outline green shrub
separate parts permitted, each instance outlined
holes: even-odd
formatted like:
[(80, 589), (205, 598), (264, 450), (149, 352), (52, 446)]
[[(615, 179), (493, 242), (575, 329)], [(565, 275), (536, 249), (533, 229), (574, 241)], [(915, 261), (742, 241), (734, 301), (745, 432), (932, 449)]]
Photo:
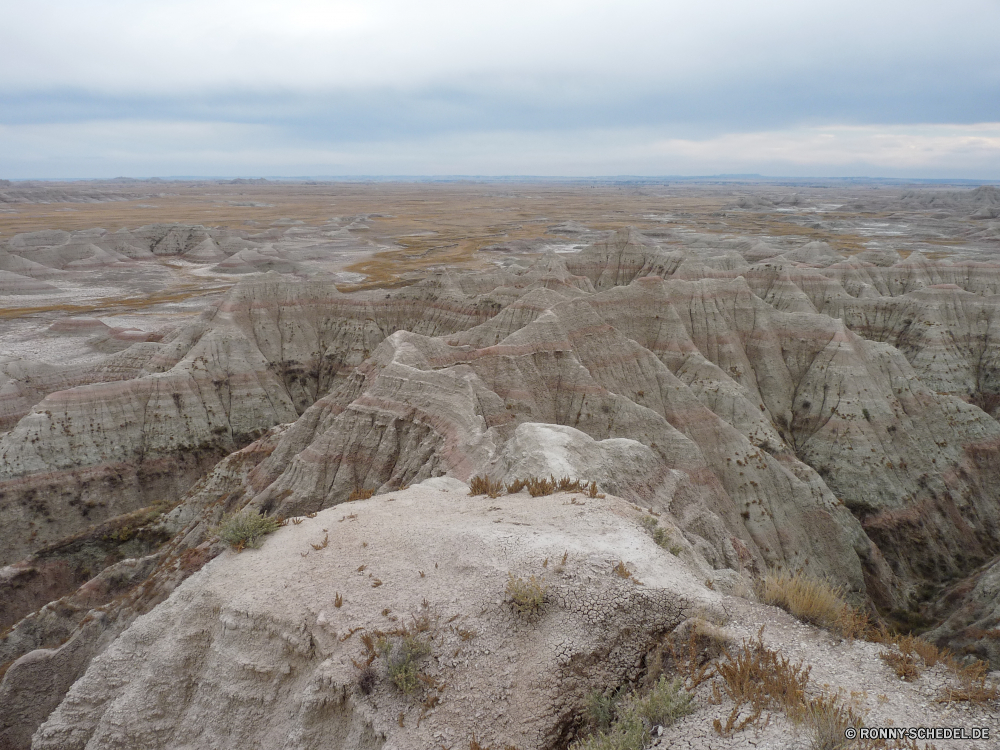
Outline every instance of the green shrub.
[(609, 693), (605, 693), (597, 690), (593, 691), (588, 697), (586, 708), (586, 715), (587, 723), (594, 732), (606, 731), (610, 729), (614, 721), (619, 704), (625, 694), (625, 687), (623, 686)]
[(531, 617), (540, 613), (544, 605), (546, 587), (543, 582), (532, 575), (527, 579), (516, 577), (510, 572), (506, 588), (506, 592), (511, 605), (521, 614)]
[(676, 678), (671, 681), (662, 676), (654, 685), (648, 694), (636, 702), (636, 711), (653, 725), (669, 726), (681, 717), (687, 715), (693, 711), (691, 694), (684, 690), (682, 679)]
[(276, 519), (255, 513), (251, 511), (242, 511), (225, 516), (215, 532), (219, 537), (223, 541), (238, 552), (248, 547), (258, 547), (262, 541), (263, 537), (277, 530), (281, 524)]
[(386, 638), (380, 638), (376, 648), (384, 660), (389, 678), (404, 693), (410, 693), (419, 686), (419, 671), (416, 663), (424, 656), (431, 652), (429, 645), (415, 635), (407, 634), (398, 642), (391, 641)]
[(574, 743), (573, 750), (642, 750), (650, 740), (649, 728), (656, 725), (669, 726), (681, 717), (692, 712), (692, 697), (683, 687), (681, 679), (668, 680), (662, 676), (647, 694), (634, 693), (623, 699), (624, 686), (609, 694), (593, 693), (588, 701), (587, 711), (589, 723), (596, 731), (584, 740)]
[(650, 738), (648, 730), (641, 717), (634, 708), (630, 706), (621, 712), (609, 730), (599, 732), (572, 746), (573, 750), (643, 750)]

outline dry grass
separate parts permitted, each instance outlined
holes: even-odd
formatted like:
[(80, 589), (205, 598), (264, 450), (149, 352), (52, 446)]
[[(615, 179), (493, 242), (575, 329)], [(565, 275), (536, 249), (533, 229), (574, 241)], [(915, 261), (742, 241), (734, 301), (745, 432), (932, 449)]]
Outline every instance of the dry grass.
[[(762, 644), (762, 630), (755, 638), (742, 641), (742, 646), (734, 653), (728, 649), (715, 667), (723, 682), (723, 692), (734, 702), (734, 707), (724, 723), (717, 719), (712, 724), (719, 734), (728, 736), (749, 726), (759, 724), (764, 710), (781, 710), (791, 714), (802, 711), (808, 704), (805, 691), (809, 678), (810, 668), (799, 663), (793, 664), (786, 658)], [(716, 695), (721, 700), (717, 685), (715, 685)]]
[(958, 685), (945, 687), (938, 699), (939, 702), (966, 702), (980, 704), (990, 703), (1000, 699), (1000, 688), (995, 684), (987, 680), (989, 669), (987, 664), (979, 660), (967, 665), (959, 665), (952, 656), (949, 664), (958, 679)]
[(348, 502), (368, 499), (375, 495), (375, 490), (357, 488), (352, 491), (348, 498)]
[(772, 572), (766, 575), (760, 584), (758, 593), (762, 602), (780, 607), (802, 621), (829, 629), (856, 629), (856, 616), (844, 599), (842, 589), (833, 586), (825, 581), (811, 578), (802, 573)]
[(893, 669), (897, 677), (906, 681), (912, 681), (918, 678), (921, 674), (922, 670), (914, 654), (910, 653), (903, 653), (889, 650), (880, 652), (879, 658)]
[(861, 720), (852, 709), (831, 696), (823, 694), (809, 701), (799, 715), (800, 719), (812, 728), (813, 734), (810, 750), (841, 750), (849, 746), (845, 736), (845, 731), (848, 727), (861, 725)]
[(499, 497), (503, 492), (505, 488), (504, 484), (498, 480), (495, 481), (486, 476), (475, 475), (470, 482), (470, 496), (478, 496), (485, 495), (491, 498)]
[(548, 478), (530, 477), (515, 480), (509, 483), (505, 484), (498, 480), (493, 480), (486, 476), (476, 475), (470, 482), (470, 496), (486, 495), (492, 498), (498, 497), (505, 492), (509, 494), (516, 494), (526, 489), (532, 497), (548, 496), (557, 492), (577, 492), (586, 493), (592, 498), (605, 497), (598, 493), (598, 488), (595, 482), (587, 482), (567, 477), (556, 479), (553, 475)]

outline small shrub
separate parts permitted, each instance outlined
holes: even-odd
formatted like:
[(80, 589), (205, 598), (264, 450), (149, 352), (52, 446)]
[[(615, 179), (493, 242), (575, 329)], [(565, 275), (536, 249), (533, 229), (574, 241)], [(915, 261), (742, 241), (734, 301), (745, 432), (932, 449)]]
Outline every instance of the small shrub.
[(895, 671), (896, 676), (906, 681), (912, 681), (920, 676), (921, 671), (913, 653), (899, 653), (895, 651), (881, 651), (878, 657)]
[(845, 609), (850, 609), (842, 597), (842, 591), (825, 581), (810, 578), (802, 573), (772, 572), (765, 576), (760, 588), (760, 597), (763, 602), (778, 606), (802, 621), (826, 628), (835, 628), (845, 615)]
[(506, 485), (506, 487), (508, 494), (516, 494), (528, 486), (528, 480), (518, 479), (513, 482)]
[(634, 694), (623, 700), (623, 687), (607, 695), (598, 693), (592, 694), (588, 707), (588, 719), (596, 731), (583, 741), (574, 743), (573, 750), (642, 750), (650, 740), (649, 727), (658, 725), (669, 726), (679, 718), (692, 712), (691, 695), (684, 690), (679, 679), (671, 681), (662, 677), (646, 695)]
[[(759, 632), (756, 639), (744, 640), (741, 648), (734, 655), (727, 650), (715, 669), (723, 679), (725, 692), (733, 701), (734, 707), (725, 724), (716, 718), (713, 724), (716, 731), (721, 735), (728, 736), (749, 726), (757, 724), (764, 710), (777, 709), (792, 713), (800, 711), (806, 706), (805, 689), (808, 683), (810, 669), (800, 663), (794, 664), (777, 652), (766, 647)], [(749, 705), (749, 714), (741, 721), (737, 721), (744, 705)]]
[(662, 548), (671, 552), (674, 556), (678, 556), (682, 552), (682, 548), (674, 544), (668, 530), (658, 525), (656, 518), (652, 516), (646, 516), (641, 519), (640, 523), (646, 531), (650, 533), (655, 543)]
[(621, 686), (617, 689), (607, 693), (597, 690), (593, 691), (588, 697), (585, 712), (586, 723), (594, 733), (609, 731), (614, 721), (618, 707), (625, 694), (625, 687)]
[(801, 719), (813, 729), (813, 735), (809, 750), (843, 750), (850, 745), (845, 738), (845, 731), (848, 727), (860, 725), (861, 720), (850, 708), (842, 705), (834, 698), (824, 694), (811, 700), (801, 715)]
[(551, 495), (555, 490), (556, 484), (555, 477), (548, 479), (533, 477), (529, 478), (527, 487), (531, 496), (535, 497)]
[(642, 719), (634, 709), (630, 707), (620, 714), (608, 731), (599, 732), (572, 746), (573, 750), (643, 750), (649, 739), (649, 732)]
[(252, 511), (242, 511), (225, 516), (215, 532), (219, 538), (233, 549), (239, 552), (249, 547), (258, 547), (265, 536), (277, 530), (280, 524), (276, 519), (259, 514)]
[(536, 616), (542, 611), (544, 604), (546, 587), (543, 582), (532, 575), (527, 579), (516, 577), (510, 572), (505, 591), (511, 604), (520, 614), (530, 617)]
[(412, 692), (420, 685), (420, 676), (417, 664), (420, 658), (430, 653), (430, 647), (426, 642), (411, 634), (405, 634), (399, 642), (390, 641), (386, 638), (380, 638), (376, 645), (376, 650), (384, 660), (389, 678), (398, 689), (407, 694)]
[(967, 666), (959, 666), (955, 660), (951, 659), (949, 665), (959, 678), (960, 683), (958, 687), (946, 687), (938, 701), (943, 702), (967, 702), (981, 704), (988, 703), (1000, 699), (1000, 689), (994, 684), (987, 682), (989, 668), (987, 664), (978, 660)]
[(495, 498), (502, 494), (505, 488), (504, 484), (498, 480), (494, 481), (487, 476), (476, 475), (470, 482), (470, 496), (475, 496), (486, 495), (491, 498)]
[(353, 502), (353, 501), (369, 499), (374, 495), (375, 491), (370, 489), (365, 489), (357, 488), (352, 491), (348, 498), (348, 502)]
[(568, 477), (564, 477), (559, 479), (556, 485), (556, 490), (563, 492), (584, 491), (585, 485), (582, 485), (579, 479), (572, 480)]
[(662, 676), (653, 686), (649, 693), (636, 703), (636, 709), (641, 716), (653, 725), (669, 726), (682, 716), (689, 714), (693, 711), (691, 694), (683, 689), (683, 682), (678, 677), (671, 681)]

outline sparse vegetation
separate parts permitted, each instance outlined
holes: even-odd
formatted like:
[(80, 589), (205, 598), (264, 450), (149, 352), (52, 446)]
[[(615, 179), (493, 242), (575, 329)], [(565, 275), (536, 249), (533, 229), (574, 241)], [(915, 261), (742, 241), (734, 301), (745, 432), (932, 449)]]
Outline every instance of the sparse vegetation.
[(921, 670), (919, 666), (915, 655), (911, 652), (900, 652), (889, 650), (880, 652), (879, 658), (893, 669), (897, 677), (906, 681), (913, 681), (921, 674)]
[(683, 687), (681, 680), (661, 677), (645, 695), (636, 692), (625, 698), (623, 686), (608, 694), (595, 693), (591, 695), (587, 705), (588, 722), (592, 728), (592, 734), (584, 740), (573, 745), (574, 750), (643, 750), (650, 738), (650, 728), (656, 726), (669, 726), (681, 717), (692, 712), (692, 697)]
[(419, 672), (417, 666), (418, 661), (430, 652), (430, 647), (428, 643), (414, 634), (407, 633), (395, 642), (387, 637), (380, 637), (375, 647), (378, 654), (382, 657), (390, 680), (398, 689), (407, 694), (412, 692), (420, 685)]
[(513, 608), (520, 614), (530, 618), (539, 615), (544, 607), (546, 588), (544, 582), (532, 575), (527, 579), (510, 574), (505, 590), (509, 601)]
[(265, 536), (277, 530), (281, 523), (274, 518), (259, 514), (253, 511), (239, 511), (224, 517), (215, 532), (220, 539), (238, 552), (248, 548), (258, 547)]
[(528, 479), (527, 487), (530, 495), (534, 497), (546, 496), (551, 494), (555, 491), (557, 483), (553, 476), (549, 479), (532, 477)]
[(486, 476), (475, 475), (470, 482), (470, 496), (476, 496), (485, 495), (491, 498), (499, 497), (503, 492), (505, 488), (503, 483), (498, 480), (495, 481)]
[(509, 483), (505, 484), (498, 480), (493, 480), (486, 476), (476, 475), (470, 482), (470, 496), (477, 496), (484, 495), (494, 498), (498, 497), (506, 491), (507, 494), (516, 494), (526, 489), (532, 497), (538, 497), (550, 495), (556, 492), (577, 492), (586, 493), (592, 498), (603, 498), (605, 495), (599, 494), (596, 482), (587, 482), (567, 477), (556, 479), (553, 475), (548, 478), (530, 477), (515, 480)]
[(845, 706), (833, 697), (823, 694), (809, 701), (801, 715), (802, 720), (812, 728), (813, 734), (810, 750), (842, 750), (848, 746), (844, 731), (849, 727), (861, 724), (860, 719), (849, 706)]
[(765, 576), (759, 587), (760, 601), (780, 607), (802, 621), (822, 627), (832, 629), (845, 622), (845, 616), (850, 616), (844, 609), (851, 609), (843, 598), (842, 590), (831, 585), (825, 581), (811, 578), (802, 573), (772, 572)]
[(657, 520), (654, 516), (644, 516), (640, 522), (643, 527), (652, 537), (655, 543), (675, 556), (679, 556), (683, 550), (681, 546), (676, 544), (673, 540), (668, 530), (660, 526)]
[(691, 694), (683, 689), (683, 684), (680, 679), (668, 680), (662, 676), (653, 686), (647, 695), (637, 702), (636, 708), (639, 714), (652, 725), (669, 726), (681, 717), (693, 711)]
[(350, 494), (348, 498), (348, 502), (369, 499), (375, 494), (375, 490), (367, 489), (355, 488)]
[[(723, 691), (733, 702), (734, 706), (724, 724), (717, 718), (712, 725), (720, 735), (728, 736), (749, 726), (758, 724), (764, 711), (776, 709), (792, 714), (802, 711), (807, 705), (805, 690), (809, 677), (810, 668), (798, 663), (794, 664), (777, 652), (764, 645), (761, 630), (754, 639), (743, 640), (742, 646), (734, 653), (727, 649), (715, 669), (723, 681)], [(721, 694), (715, 685), (716, 697), (721, 699)]]

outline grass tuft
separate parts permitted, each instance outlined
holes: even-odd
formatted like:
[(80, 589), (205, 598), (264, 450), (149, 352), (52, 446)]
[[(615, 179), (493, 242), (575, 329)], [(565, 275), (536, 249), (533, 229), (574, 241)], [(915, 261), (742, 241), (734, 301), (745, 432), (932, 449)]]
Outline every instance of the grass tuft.
[(544, 582), (532, 575), (527, 579), (516, 577), (510, 572), (505, 591), (509, 601), (517, 612), (530, 618), (540, 614), (544, 606), (546, 589)]
[(785, 572), (770, 572), (761, 582), (759, 594), (762, 602), (780, 607), (802, 621), (829, 629), (839, 629), (838, 625), (846, 622), (846, 617), (851, 609), (844, 599), (842, 590), (825, 581), (811, 578), (800, 572), (792, 574)]
[(408, 694), (414, 691), (420, 685), (420, 675), (417, 665), (419, 660), (430, 652), (430, 646), (423, 640), (412, 634), (406, 634), (400, 640), (395, 642), (384, 637), (379, 639), (375, 648), (385, 663), (388, 675), (393, 684), (401, 691)]
[(686, 691), (680, 679), (668, 680), (662, 676), (646, 694), (633, 693), (627, 697), (623, 697), (624, 687), (605, 695), (598, 693), (592, 694), (588, 704), (588, 720), (593, 731), (589, 737), (572, 745), (573, 750), (642, 750), (650, 740), (650, 727), (669, 726), (681, 717), (693, 711), (691, 694)]
[(215, 531), (219, 538), (233, 549), (239, 552), (249, 547), (257, 547), (262, 543), (263, 537), (277, 530), (280, 526), (280, 522), (276, 519), (250, 511), (239, 511), (224, 517)]
[(505, 488), (504, 484), (498, 480), (494, 481), (487, 476), (476, 475), (470, 482), (470, 496), (475, 496), (486, 495), (492, 498), (498, 497), (504, 492)]

